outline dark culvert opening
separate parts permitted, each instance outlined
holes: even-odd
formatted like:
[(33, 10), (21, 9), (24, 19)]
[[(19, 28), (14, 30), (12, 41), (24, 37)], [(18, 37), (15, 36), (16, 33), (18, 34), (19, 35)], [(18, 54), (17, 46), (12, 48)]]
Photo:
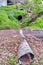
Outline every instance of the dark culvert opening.
[(17, 20), (18, 18), (18, 20), (22, 20), (22, 16), (18, 16)]
[(22, 10), (24, 9), (19, 9)]
[(7, 1), (7, 5), (13, 5), (12, 1), (8, 0)]

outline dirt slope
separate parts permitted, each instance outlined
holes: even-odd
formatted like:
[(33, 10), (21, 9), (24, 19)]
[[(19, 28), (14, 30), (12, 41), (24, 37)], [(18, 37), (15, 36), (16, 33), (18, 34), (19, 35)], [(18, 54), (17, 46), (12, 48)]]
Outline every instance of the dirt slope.
[[(4, 62), (4, 65), (7, 64), (5, 65), (9, 65), (9, 57), (14, 57), (14, 55), (17, 59), (17, 54), (19, 45), (20, 45), (24, 38), (23, 39), (18, 30), (0, 30), (0, 65), (1, 65), (1, 62)], [(30, 33), (27, 34), (27, 32), (24, 32), (25, 38), (34, 52), (35, 58), (37, 61), (36, 65), (43, 65), (43, 64), (40, 64), (39, 62), (42, 58), (43, 60), (43, 43), (41, 39), (37, 38), (33, 35)], [(2, 65), (3, 65), (3, 64), (2, 63)]]

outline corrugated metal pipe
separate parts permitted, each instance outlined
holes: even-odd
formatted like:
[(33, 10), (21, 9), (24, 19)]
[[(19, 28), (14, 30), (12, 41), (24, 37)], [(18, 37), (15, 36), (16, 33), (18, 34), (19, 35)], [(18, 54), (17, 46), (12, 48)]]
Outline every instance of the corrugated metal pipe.
[[(28, 65), (32, 62), (34, 58), (34, 54), (32, 50), (26, 40), (24, 39), (21, 43), (18, 50), (18, 57), (19, 65)], [(22, 30), (20, 30), (20, 33), (22, 37), (25, 37)]]

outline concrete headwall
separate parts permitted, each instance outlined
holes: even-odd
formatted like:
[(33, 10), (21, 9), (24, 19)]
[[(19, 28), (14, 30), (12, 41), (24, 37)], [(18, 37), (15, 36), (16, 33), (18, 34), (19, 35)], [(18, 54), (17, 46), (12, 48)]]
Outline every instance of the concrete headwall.
[(0, 6), (7, 6), (7, 0), (0, 0)]

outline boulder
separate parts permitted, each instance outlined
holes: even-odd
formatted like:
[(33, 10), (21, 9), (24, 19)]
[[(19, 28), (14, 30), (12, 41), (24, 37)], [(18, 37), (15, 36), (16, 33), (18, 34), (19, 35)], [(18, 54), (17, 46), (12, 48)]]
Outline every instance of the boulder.
[(7, 6), (7, 0), (0, 0), (0, 6)]

